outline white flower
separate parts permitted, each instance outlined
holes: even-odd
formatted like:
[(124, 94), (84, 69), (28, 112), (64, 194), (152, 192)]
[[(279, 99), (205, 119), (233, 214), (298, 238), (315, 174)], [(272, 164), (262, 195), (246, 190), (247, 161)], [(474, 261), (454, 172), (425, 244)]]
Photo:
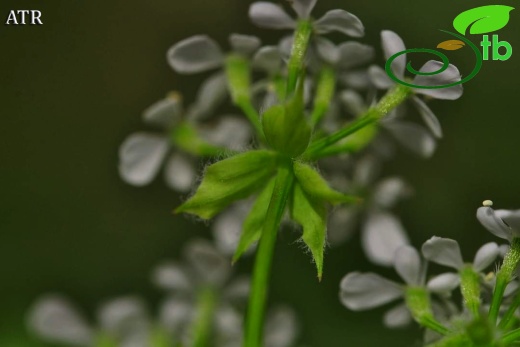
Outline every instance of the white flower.
[[(431, 286), (430, 283), (425, 284), (425, 265), (421, 260), (420, 256), (416, 249), (410, 246), (405, 245), (400, 247), (395, 253), (394, 268), (404, 281), (404, 285), (388, 280), (374, 273), (363, 273), (355, 272), (347, 274), (342, 280), (340, 286), (340, 301), (348, 308), (355, 311), (364, 310), (374, 308), (391, 302), (400, 298), (404, 298), (406, 287), (422, 287), (426, 289), (431, 293), (435, 293), (443, 296), (450, 292), (455, 288), (452, 283), (447, 283), (443, 286)], [(398, 305), (385, 313), (384, 318), (385, 325), (389, 327), (398, 327), (403, 326), (411, 322), (412, 316), (404, 303)]]
[[(362, 23), (357, 17), (350, 13), (339, 9), (329, 11), (319, 19), (313, 21), (314, 31), (318, 34), (324, 34), (334, 32), (339, 32), (352, 37), (362, 37), (364, 34), (364, 28)], [(297, 21), (292, 18), (285, 12), (281, 6), (268, 2), (261, 1), (251, 4), (249, 11), (249, 16), (253, 23), (262, 28), (277, 29), (295, 29), (297, 25)], [(316, 0), (293, 0), (292, 7), (300, 19), (305, 20), (309, 19), (312, 11), (316, 3)]]
[[(439, 74), (428, 76), (417, 75), (411, 83), (418, 85), (427, 86), (434, 86), (443, 85), (456, 82), (461, 80), (460, 72), (455, 66), (450, 64), (446, 70)], [(442, 137), (442, 130), (438, 119), (426, 104), (426, 103), (416, 96), (412, 96), (411, 101), (419, 112), (425, 123), (434, 135), (439, 138)], [(396, 33), (386, 30), (381, 33), (382, 44), (385, 60), (397, 53), (406, 50), (403, 40)], [(459, 85), (447, 88), (429, 89), (413, 89), (414, 93), (421, 94), (435, 99), (452, 100), (460, 98), (463, 92), (463, 88), (460, 83)], [(369, 74), (374, 85), (380, 89), (391, 89), (395, 84), (388, 76), (384, 70), (378, 66), (373, 65), (369, 69)], [(404, 54), (393, 61), (392, 70), (399, 79), (404, 80), (404, 75), (406, 67), (406, 55)], [(438, 71), (442, 66), (441, 62), (430, 60), (418, 70), (423, 73)], [(406, 137), (406, 128), (403, 134), (397, 134)]]
[(48, 295), (38, 299), (29, 312), (28, 321), (29, 329), (43, 340), (50, 342), (60, 343), (75, 346), (91, 347), (98, 336), (105, 336), (121, 347), (140, 346), (146, 346), (149, 339), (151, 324), (145, 307), (140, 299), (132, 297), (123, 297), (108, 302), (101, 307), (98, 314), (99, 325), (95, 326), (89, 323), (74, 305), (62, 296), (56, 295)]
[(235, 322), (240, 321), (237, 307), (245, 302), (249, 293), (249, 279), (244, 277), (231, 280), (232, 271), (231, 259), (218, 251), (209, 241), (201, 240), (195, 240), (190, 242), (184, 250), (184, 262), (180, 264), (174, 263), (166, 263), (156, 268), (152, 277), (154, 283), (159, 287), (167, 291), (169, 296), (161, 306), (161, 323), (173, 336), (177, 336), (187, 345), (191, 339), (191, 330), (197, 318), (198, 300), (200, 294), (207, 290), (212, 291), (216, 301), (213, 328), (217, 336), (217, 340), (227, 341), (234, 340), (236, 325), (227, 322)]
[[(143, 114), (143, 120), (146, 124), (160, 128), (163, 133), (137, 132), (127, 137), (121, 145), (119, 151), (119, 172), (122, 179), (129, 184), (136, 186), (143, 186), (151, 183), (163, 166), (166, 183), (171, 188), (185, 193), (190, 190), (196, 178), (196, 171), (194, 158), (179, 150), (172, 144), (171, 132), (184, 121), (191, 126), (190, 119), (182, 120), (183, 112), (180, 96), (174, 92), (166, 98), (157, 102), (145, 110)], [(250, 129), (248, 123), (243, 119), (231, 116), (225, 116), (218, 119), (217, 124), (210, 127), (211, 131), (195, 121), (193, 125), (203, 139), (212, 145), (235, 150), (243, 149), (247, 144), (250, 138)]]
[[(422, 255), (428, 260), (435, 263), (453, 268), (458, 271), (463, 270), (467, 265), (464, 263), (458, 242), (451, 239), (437, 237), (433, 237), (425, 242), (422, 247)], [(499, 255), (500, 251), (499, 246), (493, 241), (482, 246), (477, 252), (472, 263), (468, 265), (477, 273), (481, 273), (493, 263)], [(429, 281), (429, 286), (432, 287), (449, 285), (450, 284), (456, 286), (460, 284), (460, 278), (458, 274), (454, 273), (445, 273), (435, 277)]]
[(478, 208), (477, 213), (477, 217), (481, 224), (489, 231), (496, 236), (511, 242), (513, 238), (520, 237), (520, 210), (495, 210), (488, 205)]

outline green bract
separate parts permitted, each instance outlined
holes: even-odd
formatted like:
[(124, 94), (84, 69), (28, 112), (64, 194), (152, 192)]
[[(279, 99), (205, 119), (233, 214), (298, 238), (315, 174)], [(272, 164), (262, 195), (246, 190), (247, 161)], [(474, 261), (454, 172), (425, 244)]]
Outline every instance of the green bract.
[(318, 172), (308, 165), (303, 163), (295, 162), (294, 165), (294, 173), (300, 185), (307, 195), (322, 202), (327, 202), (332, 204), (357, 202), (359, 200), (354, 197), (340, 193), (330, 188), (325, 179), (320, 176)]
[(294, 187), (291, 206), (291, 215), (294, 220), (303, 227), (303, 234), (302, 239), (309, 248), (315, 261), (318, 273), (318, 277), (321, 281), (323, 270), (323, 257), (326, 240), (326, 206), (317, 199), (313, 198), (306, 194), (300, 184), (295, 184)]
[(273, 174), (276, 168), (277, 156), (275, 152), (264, 150), (257, 150), (244, 153), (221, 161), (209, 166), (206, 171), (203, 179), (194, 196), (176, 209), (176, 212), (185, 212), (194, 214), (204, 219), (210, 219), (230, 204), (236, 201), (247, 197), (262, 187)]

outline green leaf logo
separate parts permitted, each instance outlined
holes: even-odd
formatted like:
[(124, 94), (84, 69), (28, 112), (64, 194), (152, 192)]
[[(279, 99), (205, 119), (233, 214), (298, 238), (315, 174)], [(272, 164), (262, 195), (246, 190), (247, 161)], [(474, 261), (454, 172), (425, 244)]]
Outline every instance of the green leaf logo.
[(503, 5), (488, 5), (467, 10), (456, 17), (453, 23), (454, 28), (463, 35), (465, 35), (468, 28), (470, 28), (470, 34), (484, 34), (499, 30), (506, 26), (509, 21), (510, 17), (509, 13), (515, 8)]

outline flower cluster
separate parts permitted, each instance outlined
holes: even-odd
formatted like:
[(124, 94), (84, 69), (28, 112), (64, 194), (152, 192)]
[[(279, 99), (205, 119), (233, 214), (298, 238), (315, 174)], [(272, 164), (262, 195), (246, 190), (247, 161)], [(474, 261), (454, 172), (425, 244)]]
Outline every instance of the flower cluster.
[[(485, 303), (480, 300), (481, 283), (506, 293), (513, 272), (496, 276), (496, 284), (482, 273), (499, 255), (501, 249), (494, 243), (487, 244), (478, 251), (472, 264), (463, 263), (457, 242), (434, 237), (423, 245), (422, 256), (413, 248), (399, 218), (393, 211), (399, 201), (410, 196), (413, 189), (399, 176), (380, 177), (381, 167), (396, 154), (396, 143), (424, 159), (432, 156), (442, 135), (441, 123), (427, 104), (435, 99), (454, 100), (462, 96), (461, 84), (450, 88), (416, 89), (393, 82), (379, 66), (374, 65), (376, 49), (359, 41), (364, 35), (365, 27), (357, 16), (342, 9), (330, 10), (316, 20), (312, 14), (317, 0), (291, 0), (286, 7), (265, 1), (255, 2), (249, 8), (249, 18), (260, 28), (292, 31), (281, 37), (278, 44), (262, 46), (262, 40), (251, 35), (231, 34), (225, 46), (205, 35), (196, 35), (174, 44), (167, 52), (167, 63), (178, 74), (208, 74), (191, 105), (184, 108), (180, 92), (172, 92), (145, 110), (142, 120), (156, 132), (136, 132), (123, 141), (119, 155), (119, 171), (122, 179), (130, 185), (143, 186), (151, 182), (163, 168), (167, 185), (180, 192), (193, 192), (175, 211), (211, 220), (217, 246), (202, 240), (192, 241), (186, 248), (183, 262), (164, 263), (153, 272), (153, 282), (168, 293), (159, 310), (157, 319), (151, 319), (139, 301), (126, 299), (101, 310), (98, 328), (88, 324), (60, 298), (46, 298), (36, 304), (30, 322), (32, 329), (42, 337), (84, 346), (206, 346), (293, 347), (298, 327), (293, 312), (285, 308), (266, 312), (268, 285), (277, 235), (285, 224), (295, 224), (300, 230), (300, 240), (312, 256), (320, 281), (324, 272), (324, 253), (327, 246), (340, 247), (360, 225), (362, 244), (368, 259), (379, 265), (394, 267), (406, 284), (398, 284), (374, 274), (350, 273), (341, 282), (341, 301), (352, 310), (371, 308), (400, 298), (405, 301), (385, 314), (385, 323), (396, 328), (414, 319), (437, 334), (460, 337), (466, 326), (454, 321), (454, 317), (479, 317)], [(455, 66), (432, 60), (419, 69), (413, 83), (432, 87), (461, 82), (461, 75)], [(516, 217), (488, 209), (478, 211), (484, 226), (515, 244), (514, 226), (505, 222)], [(256, 246), (256, 258), (250, 284), (248, 279), (233, 280), (230, 265)], [(381, 42), (385, 60), (406, 48), (403, 41), (395, 32), (381, 31)], [(426, 265), (429, 260), (457, 270), (428, 279)], [(461, 308), (457, 310), (450, 301), (450, 293), (460, 285), (469, 315)], [(393, 73), (404, 80), (406, 56), (402, 54), (392, 65)], [(233, 108), (233, 114), (218, 117), (227, 101)], [(500, 303), (492, 302), (489, 311), (499, 313)], [(335, 43), (327, 36), (333, 32), (342, 39)], [(408, 115), (405, 106), (409, 102), (416, 107)], [(196, 169), (205, 164), (200, 180)], [(506, 262), (514, 250), (513, 246), (505, 256)], [(247, 300), (247, 317), (241, 321)], [(411, 118), (422, 118), (422, 125)]]
[[(184, 247), (184, 259), (178, 262), (166, 261), (157, 266), (152, 273), (152, 283), (166, 294), (153, 315), (143, 299), (133, 296), (126, 296), (113, 299), (101, 305), (98, 311), (96, 324), (90, 323), (76, 306), (63, 296), (56, 294), (48, 294), (43, 296), (34, 303), (28, 315), (28, 329), (43, 340), (68, 346), (101, 347), (147, 347), (192, 346), (237, 347), (241, 346), (243, 337), (242, 326), (243, 322), (244, 304), (249, 294), (249, 281), (247, 277), (234, 276), (229, 258), (210, 242), (205, 240), (193, 240)], [(294, 310), (281, 304), (272, 308), (268, 313), (264, 336), (267, 345), (274, 347), (294, 347), (298, 335), (299, 325)]]
[[(414, 248), (408, 245), (401, 246), (394, 252), (393, 267), (406, 284), (399, 284), (373, 273), (365, 273), (353, 272), (346, 275), (340, 285), (340, 300), (350, 310), (364, 310), (383, 305), (401, 298), (405, 302), (389, 310), (384, 316), (385, 325), (392, 328), (404, 326), (415, 320), (419, 325), (428, 329), (425, 335), (425, 344), (435, 346), (507, 346), (520, 339), (519, 312), (520, 301), (519, 284), (515, 277), (520, 259), (520, 240), (514, 231), (520, 229), (520, 210), (493, 210), (491, 201), (487, 200), (477, 211), (477, 218), (485, 228), (495, 235), (509, 241), (509, 245), (500, 246), (494, 242), (489, 242), (480, 247), (471, 262), (464, 262), (458, 241), (434, 236), (421, 246), (421, 254)], [(446, 272), (431, 277), (427, 272), (427, 262), (451, 268), (455, 272)], [(457, 306), (453, 292), (456, 288), (460, 288), (463, 303)], [(502, 256), (502, 263), (494, 269), (489, 268)]]

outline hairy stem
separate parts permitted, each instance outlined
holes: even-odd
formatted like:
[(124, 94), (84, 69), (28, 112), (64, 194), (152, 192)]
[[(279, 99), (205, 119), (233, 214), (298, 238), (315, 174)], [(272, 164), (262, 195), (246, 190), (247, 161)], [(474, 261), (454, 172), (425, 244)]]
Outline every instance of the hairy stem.
[(503, 297), (506, 287), (511, 280), (520, 260), (520, 238), (513, 238), (510, 249), (505, 256), (501, 267), (496, 276), (496, 283), (489, 312), (489, 318), (492, 323), (496, 324)]
[(299, 22), (295, 32), (291, 55), (288, 62), (288, 69), (287, 90), (286, 97), (290, 97), (296, 88), (298, 77), (302, 75), (301, 73), (304, 66), (304, 62), (307, 49), (312, 31), (312, 25), (309, 21), (305, 20)]
[(412, 93), (410, 88), (400, 85), (398, 85), (387, 92), (387, 94), (379, 101), (377, 105), (369, 109), (365, 114), (343, 128), (328, 136), (317, 140), (311, 144), (304, 155), (304, 157), (309, 158), (322, 157), (321, 152), (326, 150), (330, 146), (366, 127), (378, 121), (406, 100)]
[(424, 287), (408, 287), (405, 292), (405, 301), (407, 306), (415, 320), (421, 325), (432, 330), (444, 335), (450, 334), (450, 330), (441, 323), (436, 320), (432, 312), (429, 294)]
[(292, 160), (286, 159), (280, 165), (278, 171), (273, 192), (269, 205), (256, 257), (253, 276), (246, 321), (246, 329), (243, 347), (260, 347), (262, 343), (263, 322), (264, 318), (270, 272), (277, 234), (289, 195), (292, 188), (294, 177), (292, 170)]
[(460, 271), (461, 284), (460, 286), (465, 305), (474, 317), (478, 317), (481, 303), (480, 296), (480, 281), (479, 274), (475, 272), (471, 266), (467, 266)]
[(313, 127), (317, 125), (329, 109), (332, 98), (333, 98), (336, 85), (336, 78), (335, 73), (333, 69), (329, 67), (324, 67), (320, 73), (320, 74), (316, 89), (316, 94), (314, 100), (314, 107), (311, 116), (311, 124)]

